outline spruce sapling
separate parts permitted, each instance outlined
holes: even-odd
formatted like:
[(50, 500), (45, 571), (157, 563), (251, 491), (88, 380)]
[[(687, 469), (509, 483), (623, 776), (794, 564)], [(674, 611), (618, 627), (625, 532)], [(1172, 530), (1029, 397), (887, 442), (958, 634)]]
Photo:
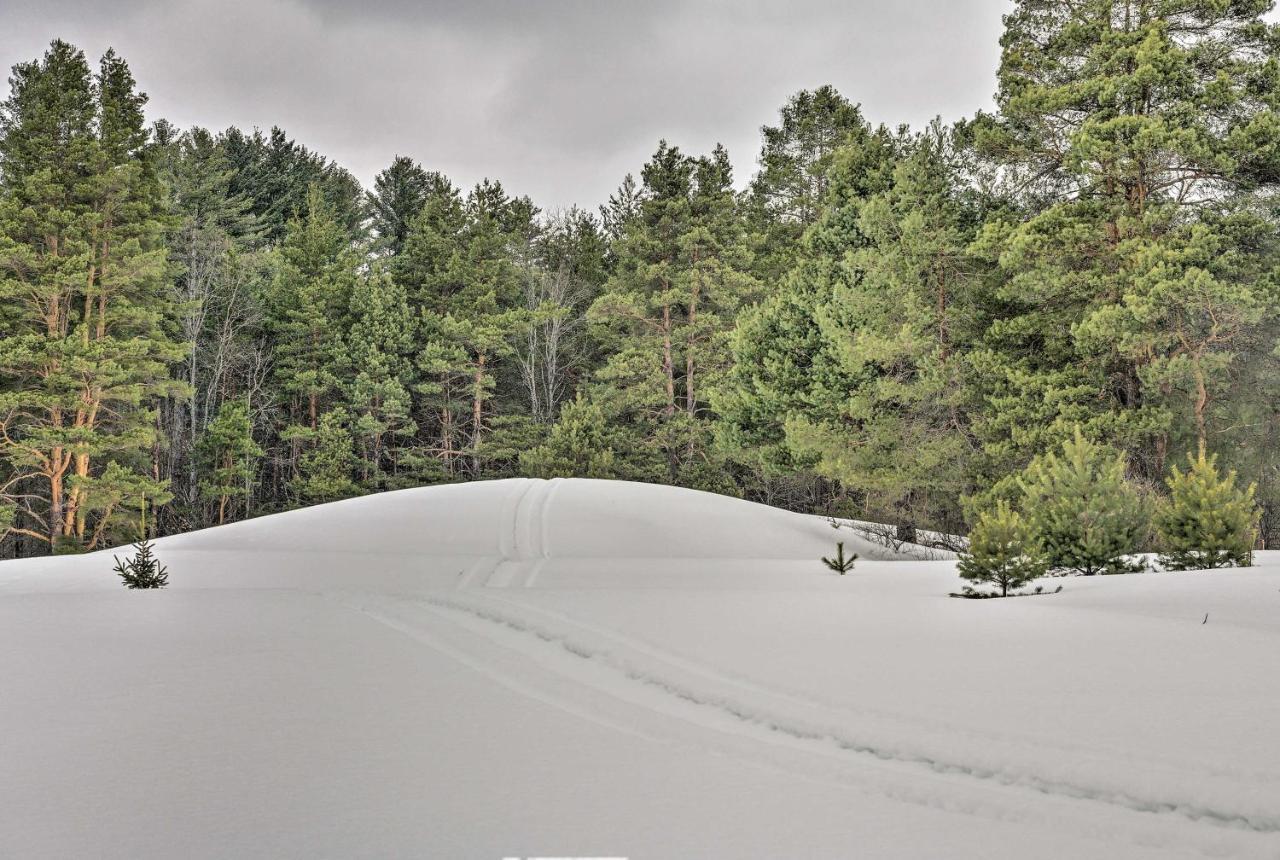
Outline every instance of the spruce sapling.
[(125, 560), (115, 557), (115, 571), (121, 578), (127, 588), (136, 589), (164, 588), (167, 584), (167, 567), (160, 563), (153, 553), (151, 542), (144, 538), (133, 546), (136, 551), (134, 556)]

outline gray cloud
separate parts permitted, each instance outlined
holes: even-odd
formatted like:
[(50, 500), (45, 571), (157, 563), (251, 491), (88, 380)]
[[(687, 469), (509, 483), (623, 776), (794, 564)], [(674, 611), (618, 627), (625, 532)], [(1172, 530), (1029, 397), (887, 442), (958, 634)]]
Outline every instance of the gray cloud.
[(95, 58), (110, 44), (127, 59), (151, 99), (150, 114), (183, 125), (284, 127), (292, 136), (342, 163), (366, 183), (397, 154), (409, 155), (467, 185), (489, 175), (547, 208), (575, 203), (591, 206), (605, 198), (627, 172), (636, 172), (663, 136), (690, 152), (708, 151), (717, 141), (728, 145), (741, 181), (753, 172), (761, 125), (773, 122), (778, 108), (793, 91), (831, 82), (876, 122), (922, 124), (935, 115), (955, 119), (991, 105), (1001, 21), (1010, 0), (859, 0), (590, 2), (586, 0), (477, 0), (473, 2), (344, 2), (340, 0), (125, 0), (69, 2), (6, 0), (5, 27), (0, 33), (0, 62), (6, 66), (37, 56), (52, 37), (66, 38)]

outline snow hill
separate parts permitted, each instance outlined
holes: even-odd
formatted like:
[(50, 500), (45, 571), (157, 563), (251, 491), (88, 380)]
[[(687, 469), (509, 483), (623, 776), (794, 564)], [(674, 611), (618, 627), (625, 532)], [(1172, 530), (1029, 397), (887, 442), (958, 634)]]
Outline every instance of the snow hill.
[[(1000, 601), (956, 601), (954, 562), (903, 559), (821, 519), (687, 490), (617, 482), (508, 480), (418, 489), (366, 497), (157, 541), (172, 584), (166, 591), (126, 592), (111, 573), (111, 553), (0, 564), (0, 855), (16, 857), (495, 857), (766, 858), (1280, 857), (1280, 554), (1263, 553), (1256, 569), (1062, 580), (1062, 594)], [(840, 540), (862, 557), (848, 576), (835, 576), (817, 561)]]

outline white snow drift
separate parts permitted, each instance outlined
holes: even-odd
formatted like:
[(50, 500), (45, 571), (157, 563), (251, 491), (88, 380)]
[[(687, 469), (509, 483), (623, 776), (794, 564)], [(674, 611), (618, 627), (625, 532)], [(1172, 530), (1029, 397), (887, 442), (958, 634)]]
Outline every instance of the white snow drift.
[[(707, 857), (1280, 857), (1280, 560), (1265, 552), (1256, 569), (1067, 580), (1062, 594), (1001, 601), (953, 601), (954, 563), (904, 560), (822, 520), (692, 491), (616, 482), (511, 480), (387, 493), (161, 540), (157, 551), (170, 569), (170, 589), (129, 593), (113, 577), (109, 554), (0, 563), (0, 855), (20, 857), (477, 857), (540, 856)], [(816, 560), (841, 540), (862, 558), (849, 576), (835, 576)]]

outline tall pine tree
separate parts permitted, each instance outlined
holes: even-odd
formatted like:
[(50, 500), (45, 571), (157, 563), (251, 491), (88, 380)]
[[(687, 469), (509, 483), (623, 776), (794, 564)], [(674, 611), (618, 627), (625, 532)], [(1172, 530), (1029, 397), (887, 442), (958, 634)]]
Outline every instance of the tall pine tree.
[(108, 50), (93, 77), (80, 51), (57, 40), (41, 60), (14, 66), (11, 95), (0, 107), (0, 371), (6, 384), (0, 395), (0, 452), (25, 484), (22, 533), (58, 550), (99, 547), (128, 508), (166, 499), (166, 487), (153, 478), (154, 417), (149, 398), (181, 388), (169, 380), (169, 369), (183, 354), (166, 327), (174, 311), (167, 292), (162, 198), (142, 113), (145, 102), (124, 61)]

